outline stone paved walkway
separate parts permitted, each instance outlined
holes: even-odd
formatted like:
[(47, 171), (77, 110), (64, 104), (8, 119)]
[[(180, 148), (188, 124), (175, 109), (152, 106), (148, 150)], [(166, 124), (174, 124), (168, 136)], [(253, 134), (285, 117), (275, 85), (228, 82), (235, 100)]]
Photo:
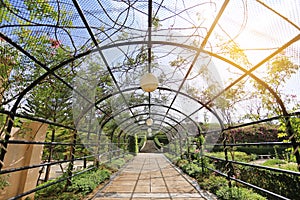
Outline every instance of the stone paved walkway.
[(199, 191), (187, 177), (179, 172), (164, 156), (163, 154), (139, 153), (110, 183), (96, 194), (92, 199), (95, 200), (129, 200), (134, 199), (147, 200), (154, 199), (158, 200), (162, 199), (187, 200), (200, 200), (204, 199)]

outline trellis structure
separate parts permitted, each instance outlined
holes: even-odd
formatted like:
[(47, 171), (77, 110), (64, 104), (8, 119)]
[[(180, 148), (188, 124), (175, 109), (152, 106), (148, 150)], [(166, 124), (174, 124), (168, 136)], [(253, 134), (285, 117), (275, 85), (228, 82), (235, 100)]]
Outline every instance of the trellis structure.
[[(251, 145), (287, 145), (293, 147), (299, 169), (300, 164), (299, 143), (299, 113), (300, 15), (300, 5), (298, 1), (242, 1), (204, 1), (151, 0), (145, 1), (101, 1), (97, 0), (89, 1), (66, 0), (58, 1), (23, 1), (1, 0), (0, 14), (1, 74), (1, 101), (2, 125), (0, 165), (1, 174), (7, 174), (19, 171), (95, 157), (99, 159), (103, 154), (101, 145), (107, 146), (110, 155), (119, 156), (126, 152), (127, 136), (147, 134), (148, 128), (154, 134), (165, 134), (171, 144), (177, 144), (190, 137), (202, 135), (211, 139), (206, 141), (207, 146), (223, 146), (227, 156), (227, 147)], [(5, 158), (9, 144), (19, 144), (49, 145), (50, 149), (57, 145), (71, 146), (71, 156), (65, 161), (51, 161), (51, 155), (45, 164), (36, 163), (32, 165), (15, 168), (3, 168)], [(225, 132), (252, 125), (266, 123), (283, 127), (289, 142), (273, 142), (246, 144), (227, 143)], [(64, 129), (73, 132), (70, 142), (55, 142), (54, 133), (51, 142), (15, 140), (11, 134), (14, 126), (20, 126), (20, 119), (41, 122), (52, 126), (47, 130)], [(146, 93), (141, 89), (139, 79), (145, 72), (151, 72), (159, 79), (159, 86), (154, 92)], [(91, 153), (82, 157), (75, 157), (75, 146), (84, 146)], [(285, 197), (246, 183), (249, 186), (281, 198)], [(153, 125), (149, 126), (144, 122), (149, 118), (153, 119)], [(14, 198), (18, 198), (36, 190), (32, 189)], [(227, 173), (228, 179), (242, 182)], [(281, 172), (299, 176), (298, 172), (285, 172)], [(240, 164), (230, 160), (226, 157), (226, 162)], [(216, 144), (220, 137), (224, 143)]]

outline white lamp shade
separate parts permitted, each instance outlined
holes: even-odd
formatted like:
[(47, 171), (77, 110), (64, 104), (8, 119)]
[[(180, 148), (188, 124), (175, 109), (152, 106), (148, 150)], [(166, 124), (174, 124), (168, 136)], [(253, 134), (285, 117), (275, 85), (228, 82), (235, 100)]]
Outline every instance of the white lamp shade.
[(151, 126), (153, 124), (153, 120), (150, 118), (149, 117), (146, 121), (147, 126)]
[(148, 128), (147, 131), (148, 133), (152, 133), (152, 129), (150, 128)]
[(144, 74), (141, 78), (140, 83), (141, 88), (146, 92), (152, 92), (157, 89), (158, 85), (158, 80), (154, 75), (150, 73), (148, 73)]

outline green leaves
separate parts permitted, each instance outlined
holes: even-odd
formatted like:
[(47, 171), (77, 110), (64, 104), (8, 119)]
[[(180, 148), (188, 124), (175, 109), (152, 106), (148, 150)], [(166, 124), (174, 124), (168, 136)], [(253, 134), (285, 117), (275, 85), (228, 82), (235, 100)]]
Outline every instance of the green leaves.
[(27, 0), (23, 2), (27, 7), (27, 9), (30, 13), (30, 19), (32, 20), (36, 19), (41, 20), (47, 18), (47, 17), (56, 19), (58, 15), (58, 14), (54, 9), (54, 7), (50, 5), (48, 1), (39, 1), (31, 0)]
[(18, 10), (14, 8), (10, 2), (8, 1), (10, 0), (4, 0), (0, 1), (0, 23), (1, 25), (3, 21), (9, 22), (12, 21), (13, 17), (13, 15), (11, 15), (9, 10), (11, 10), (15, 12), (16, 13), (18, 13)]
[(99, 184), (110, 177), (110, 172), (106, 170), (93, 170), (93, 171), (85, 173), (84, 174), (74, 178), (70, 187), (68, 187), (68, 191), (70, 192), (77, 193), (81, 193), (82, 195), (86, 195), (93, 191)]
[(241, 167), (239, 168), (240, 172), (240, 179), (242, 180), (263, 188), (279, 194), (283, 196), (287, 197), (291, 199), (298, 199), (299, 197), (299, 193), (300, 187), (299, 183), (300, 181), (300, 177), (295, 175), (285, 174), (286, 173), (275, 172), (268, 170), (261, 169), (250, 167)]
[(223, 187), (220, 188), (220, 189), (216, 191), (216, 194), (219, 199), (226, 200), (261, 200), (265, 200), (268, 199), (264, 197), (256, 193), (255, 193), (251, 190), (244, 188), (237, 187), (235, 186), (231, 188), (227, 186)]
[[(67, 190), (65, 190), (65, 182), (67, 181), (60, 182), (38, 191), (35, 197), (38, 199), (44, 199), (48, 200), (53, 199), (73, 199), (73, 200), (77, 199), (81, 199), (86, 195), (91, 192), (101, 183), (110, 177), (111, 173), (111, 172), (105, 169), (97, 169), (95, 170), (90, 170), (90, 171), (74, 177), (72, 179), (72, 185), (67, 188)], [(52, 180), (45, 183), (43, 184), (47, 184), (57, 180)]]

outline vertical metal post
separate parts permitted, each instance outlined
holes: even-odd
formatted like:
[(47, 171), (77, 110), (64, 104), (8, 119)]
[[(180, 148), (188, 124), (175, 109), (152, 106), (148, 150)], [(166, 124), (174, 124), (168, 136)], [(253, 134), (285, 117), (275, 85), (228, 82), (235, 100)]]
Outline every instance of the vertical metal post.
[(109, 148), (109, 161), (111, 164), (112, 160), (113, 155), (114, 157), (113, 151), (113, 147), (112, 149), (113, 145), (112, 146), (113, 142), (113, 134), (112, 132), (110, 140), (110, 144), (108, 144)]
[(123, 141), (124, 145), (123, 150), (123, 158), (124, 158), (128, 147), (127, 146), (126, 138), (126, 134), (124, 134)]
[(174, 140), (174, 147), (175, 155), (177, 158), (177, 142), (178, 141)]
[(204, 169), (205, 171), (204, 165), (203, 150), (203, 146), (202, 135), (200, 135), (199, 138), (199, 149), (200, 153), (199, 151), (200, 155), (200, 160), (201, 164), (202, 174), (206, 173), (205, 172)]
[(297, 168), (299, 172), (300, 170), (300, 160), (299, 143), (298, 145), (295, 137), (295, 133), (293, 128), (291, 122), (290, 116), (287, 117), (285, 117), (285, 121), (287, 130), (287, 134), (289, 135), (293, 148), (294, 152), (292, 153), (295, 155), (297, 163)]
[(70, 150), (70, 161), (67, 171), (67, 175), (68, 175), (66, 187), (70, 186), (73, 183), (71, 182), (72, 176), (72, 172), (74, 167), (75, 151), (76, 146), (77, 132), (75, 131), (73, 131), (72, 138), (72, 143)]
[(231, 172), (232, 174), (230, 164), (231, 164), (228, 159), (228, 151), (226, 143), (227, 141), (227, 137), (224, 131), (222, 131), (223, 139), (223, 145), (225, 157), (226, 163), (226, 165), (224, 166), (229, 167), (229, 169), (227, 173), (227, 178), (229, 187), (233, 187), (232, 186), (230, 178)]
[[(47, 162), (49, 163), (50, 161), (51, 163), (53, 151), (53, 147), (52, 143), (54, 142), (55, 136), (55, 129), (52, 129), (51, 136), (51, 143), (49, 147), (49, 154)], [(50, 175), (50, 171), (51, 167), (50, 165), (47, 165), (45, 175), (44, 181), (46, 181), (44, 182), (48, 181)]]
[(7, 151), (8, 144), (9, 138), (10, 140), (10, 135), (13, 125), (14, 118), (14, 114), (12, 113), (10, 113), (7, 117), (7, 127), (6, 132), (4, 138), (4, 142), (3, 142), (1, 147), (0, 148), (0, 171), (4, 165), (4, 158)]
[(179, 142), (180, 152), (180, 156), (181, 158), (183, 153), (182, 149), (182, 145), (181, 136)]

